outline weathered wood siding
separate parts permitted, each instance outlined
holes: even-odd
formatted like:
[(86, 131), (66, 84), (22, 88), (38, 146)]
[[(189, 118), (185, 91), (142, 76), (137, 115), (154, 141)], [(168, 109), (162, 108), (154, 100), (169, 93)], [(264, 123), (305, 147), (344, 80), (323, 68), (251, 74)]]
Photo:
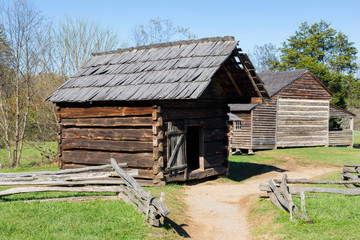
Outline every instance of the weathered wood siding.
[(253, 109), (252, 122), (252, 149), (271, 149), (275, 148), (276, 142), (276, 115), (277, 101), (275, 97), (273, 99), (262, 104)]
[(329, 145), (332, 146), (352, 146), (353, 144), (353, 131), (351, 130), (330, 130), (329, 133)]
[(329, 108), (329, 101), (327, 100), (292, 99), (279, 98), (278, 100), (277, 127), (277, 147), (286, 147), (309, 146), (324, 146), (328, 144), (328, 130)]
[(234, 126), (232, 126), (232, 135), (230, 141), (231, 148), (250, 149), (252, 149), (252, 140), (251, 142), (252, 128), (251, 124), (252, 122), (252, 112), (250, 111), (248, 112), (234, 112), (232, 113), (244, 120), (241, 123), (241, 129), (239, 130), (234, 130)]
[(273, 97), (278, 96), (285, 98), (290, 98), (311, 99), (318, 99), (320, 100), (331, 99), (331, 94), (324, 88), (320, 82), (313, 78), (311, 74), (307, 73), (297, 80), (293, 82), (288, 86), (284, 88), (278, 93)]
[(119, 162), (127, 162), (129, 167), (137, 169), (138, 174), (134, 177), (148, 179), (153, 179), (153, 126), (154, 122), (152, 117), (153, 107), (116, 107), (112, 106), (86, 107), (61, 107), (57, 107), (58, 128), (59, 158), (60, 168), (70, 168), (91, 165), (109, 164), (112, 157)]

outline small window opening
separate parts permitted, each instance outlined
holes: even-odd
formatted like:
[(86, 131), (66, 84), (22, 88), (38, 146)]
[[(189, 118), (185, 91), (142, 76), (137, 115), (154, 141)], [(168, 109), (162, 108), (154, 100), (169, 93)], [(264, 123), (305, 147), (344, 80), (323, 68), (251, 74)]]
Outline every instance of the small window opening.
[(242, 122), (240, 121), (234, 121), (234, 130), (241, 130), (242, 128)]

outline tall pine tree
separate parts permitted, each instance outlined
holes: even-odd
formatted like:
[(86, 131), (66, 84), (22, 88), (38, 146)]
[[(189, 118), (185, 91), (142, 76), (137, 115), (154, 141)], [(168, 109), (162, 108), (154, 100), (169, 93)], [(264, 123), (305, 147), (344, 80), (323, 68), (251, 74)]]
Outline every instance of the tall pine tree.
[(281, 54), (280, 59), (272, 62), (272, 70), (278, 70), (280, 71), (305, 68), (310, 71), (334, 93), (333, 103), (341, 107), (346, 108), (346, 99), (353, 84), (360, 84), (354, 80), (353, 75), (358, 68), (356, 61), (357, 50), (354, 45), (354, 43), (349, 41), (348, 37), (344, 34), (330, 27), (330, 23), (323, 21), (310, 25), (306, 22), (302, 23), (297, 31), (285, 41), (280, 49)]

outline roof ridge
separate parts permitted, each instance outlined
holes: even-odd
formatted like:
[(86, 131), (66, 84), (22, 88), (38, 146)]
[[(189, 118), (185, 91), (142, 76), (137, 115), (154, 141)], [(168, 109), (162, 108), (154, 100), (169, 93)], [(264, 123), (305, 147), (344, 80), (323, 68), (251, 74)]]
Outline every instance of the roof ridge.
[(236, 41), (234, 37), (232, 36), (225, 36), (223, 37), (214, 37), (197, 39), (189, 40), (183, 40), (171, 42), (159, 43), (135, 47), (125, 48), (124, 49), (120, 48), (116, 50), (104, 52), (92, 53), (93, 56), (105, 55), (110, 54), (126, 52), (136, 50), (141, 50), (154, 48), (167, 47), (180, 45), (198, 43), (212, 42), (229, 41)]

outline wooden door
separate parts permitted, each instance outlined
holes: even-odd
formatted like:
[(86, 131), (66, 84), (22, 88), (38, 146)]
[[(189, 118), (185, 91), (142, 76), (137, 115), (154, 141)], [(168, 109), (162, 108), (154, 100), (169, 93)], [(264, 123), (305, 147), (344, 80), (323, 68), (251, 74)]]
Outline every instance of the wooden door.
[(170, 174), (176, 174), (185, 173), (187, 168), (186, 155), (186, 146), (185, 142), (186, 140), (185, 133), (184, 128), (185, 130), (184, 124), (177, 122), (178, 123), (172, 122), (168, 122), (168, 131), (166, 132), (167, 140), (167, 163), (166, 170), (168, 170)]

